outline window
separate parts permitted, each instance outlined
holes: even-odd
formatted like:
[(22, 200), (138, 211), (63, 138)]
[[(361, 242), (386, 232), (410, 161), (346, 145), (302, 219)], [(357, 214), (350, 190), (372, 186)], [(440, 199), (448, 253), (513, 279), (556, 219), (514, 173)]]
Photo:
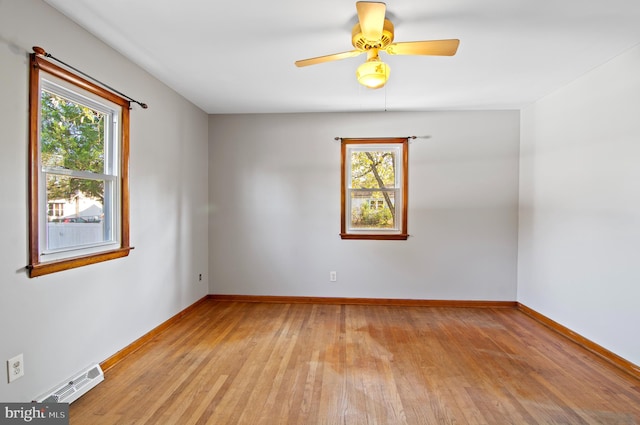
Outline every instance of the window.
[(63, 206), (64, 206), (64, 202), (54, 201), (48, 201), (48, 209), (49, 213), (48, 213), (50, 221), (51, 220), (55, 220), (58, 218), (62, 217), (64, 215), (64, 211)]
[(380, 210), (384, 208), (385, 206), (385, 201), (381, 199), (371, 199), (370, 202), (370, 209), (375, 210)]
[(94, 263), (127, 256), (130, 250), (129, 244), (128, 147), (129, 105), (128, 101), (55, 65), (32, 53), (30, 76), (30, 132), (29, 155), (30, 190), (29, 220), (30, 236), (30, 276), (33, 277)]
[(404, 240), (408, 239), (407, 228), (408, 161), (408, 140), (404, 138), (392, 139), (342, 139), (341, 206), (341, 238), (346, 239), (381, 239)]

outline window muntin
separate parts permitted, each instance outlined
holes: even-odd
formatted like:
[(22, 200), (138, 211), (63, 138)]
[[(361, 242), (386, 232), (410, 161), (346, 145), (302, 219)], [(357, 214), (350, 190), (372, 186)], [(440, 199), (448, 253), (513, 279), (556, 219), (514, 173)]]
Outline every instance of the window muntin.
[(30, 94), (30, 261), (29, 268), (31, 277), (128, 255), (128, 132), (129, 102), (37, 56), (32, 54)]
[(407, 239), (406, 225), (407, 221), (407, 139), (342, 139), (342, 199), (341, 238), (346, 239)]

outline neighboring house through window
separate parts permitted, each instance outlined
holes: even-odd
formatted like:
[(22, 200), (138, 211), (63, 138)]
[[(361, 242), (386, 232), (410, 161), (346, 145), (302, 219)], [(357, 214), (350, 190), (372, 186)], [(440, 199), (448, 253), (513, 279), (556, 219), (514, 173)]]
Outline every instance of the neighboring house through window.
[(48, 200), (48, 211), (49, 221), (54, 221), (60, 218), (64, 215), (64, 210), (65, 200)]
[(29, 267), (31, 277), (125, 256), (129, 254), (128, 183), (128, 167), (129, 101), (122, 98), (34, 54), (31, 58), (30, 107), (30, 261)]
[(383, 239), (404, 240), (408, 238), (407, 230), (408, 160), (408, 141), (405, 137), (391, 139), (342, 139), (341, 206), (341, 238), (346, 239)]

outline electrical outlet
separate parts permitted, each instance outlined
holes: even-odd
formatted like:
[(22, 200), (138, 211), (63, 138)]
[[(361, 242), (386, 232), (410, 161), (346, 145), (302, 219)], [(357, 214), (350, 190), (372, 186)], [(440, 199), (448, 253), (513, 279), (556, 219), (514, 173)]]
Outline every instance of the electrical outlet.
[(202, 281), (202, 274), (199, 274), (199, 279), (197, 280)]
[(7, 359), (7, 364), (8, 382), (10, 383), (19, 378), (24, 376), (24, 361), (23, 354), (20, 354), (8, 360)]
[(337, 280), (337, 272), (335, 271), (330, 271), (330, 276), (329, 278), (330, 282), (336, 282)]

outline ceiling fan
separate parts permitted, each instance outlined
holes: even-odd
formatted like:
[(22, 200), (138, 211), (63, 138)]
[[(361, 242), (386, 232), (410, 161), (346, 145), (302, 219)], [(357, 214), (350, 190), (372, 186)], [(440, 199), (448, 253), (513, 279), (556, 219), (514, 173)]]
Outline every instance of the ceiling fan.
[(393, 43), (394, 35), (394, 27), (391, 21), (385, 18), (386, 10), (385, 3), (380, 2), (358, 1), (356, 6), (359, 23), (355, 24), (352, 30), (352, 44), (355, 50), (296, 61), (294, 65), (301, 67), (358, 56), (363, 53), (367, 53), (367, 60), (357, 68), (356, 75), (359, 83), (369, 88), (375, 89), (384, 86), (388, 79), (390, 69), (388, 65), (380, 60), (379, 55), (380, 50), (393, 55), (425, 55), (452, 56), (456, 53), (459, 43), (458, 39), (433, 40), (425, 41), (401, 42)]

